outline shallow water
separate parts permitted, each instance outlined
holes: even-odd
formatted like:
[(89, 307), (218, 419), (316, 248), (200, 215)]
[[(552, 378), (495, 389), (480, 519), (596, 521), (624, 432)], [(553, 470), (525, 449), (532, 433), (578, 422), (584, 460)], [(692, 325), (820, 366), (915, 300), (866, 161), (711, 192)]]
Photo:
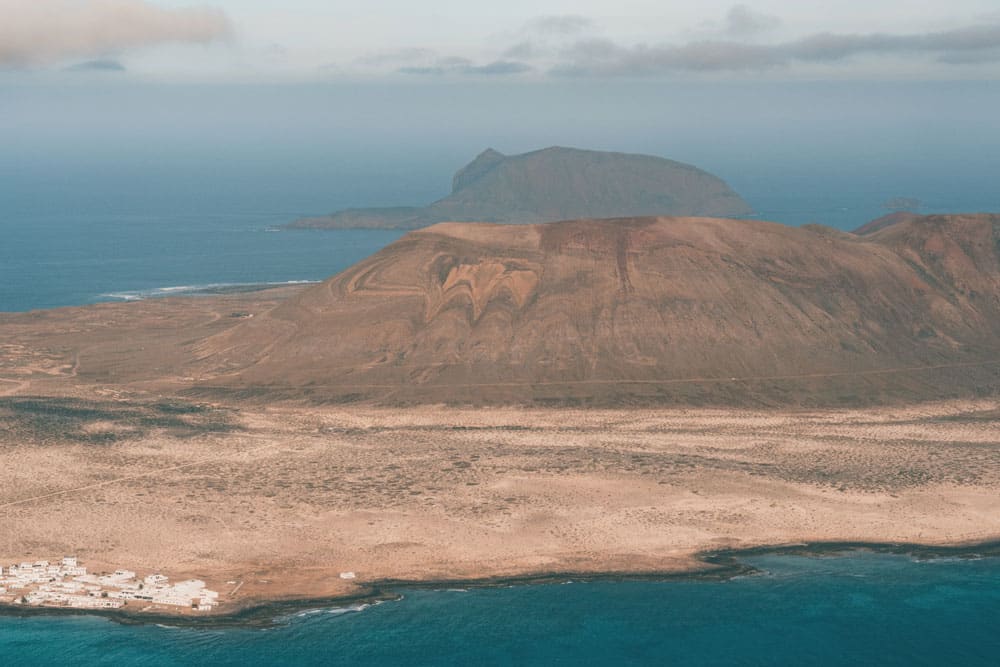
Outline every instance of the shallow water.
[(94, 617), (0, 618), (0, 653), (5, 664), (172, 665), (268, 665), (405, 664), (409, 665), (636, 664), (717, 665), (996, 665), (1000, 649), (1000, 558), (917, 560), (902, 556), (856, 552), (835, 557), (759, 556), (745, 559), (765, 573), (722, 581), (632, 581), (532, 585), (462, 591), (404, 591), (403, 600), (347, 610), (307, 610), (285, 617), (272, 629), (202, 629), (149, 626), (130, 627)]

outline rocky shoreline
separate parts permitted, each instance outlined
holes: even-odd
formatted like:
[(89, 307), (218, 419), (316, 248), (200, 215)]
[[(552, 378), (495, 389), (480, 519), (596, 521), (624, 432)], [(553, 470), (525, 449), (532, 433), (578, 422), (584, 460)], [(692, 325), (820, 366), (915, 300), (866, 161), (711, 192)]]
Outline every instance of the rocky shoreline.
[(323, 608), (343, 608), (350, 605), (368, 605), (398, 600), (409, 590), (436, 590), (459, 587), (464, 589), (553, 584), (565, 582), (682, 581), (719, 581), (741, 576), (760, 574), (760, 570), (741, 560), (751, 556), (769, 555), (818, 557), (855, 552), (867, 552), (909, 556), (919, 559), (1000, 557), (1000, 538), (986, 541), (936, 545), (913, 543), (885, 543), (852, 541), (808, 542), (706, 551), (696, 557), (703, 567), (690, 570), (667, 571), (601, 572), (562, 571), (514, 576), (487, 577), (472, 579), (441, 579), (422, 581), (398, 579), (377, 580), (360, 585), (358, 593), (331, 597), (257, 601), (236, 609), (197, 616), (174, 614), (137, 612), (129, 610), (93, 610), (50, 607), (27, 607), (19, 605), (0, 605), (0, 615), (11, 617), (65, 616), (96, 616), (126, 625), (158, 624), (179, 627), (208, 628), (266, 628), (279, 624), (282, 618), (310, 609)]

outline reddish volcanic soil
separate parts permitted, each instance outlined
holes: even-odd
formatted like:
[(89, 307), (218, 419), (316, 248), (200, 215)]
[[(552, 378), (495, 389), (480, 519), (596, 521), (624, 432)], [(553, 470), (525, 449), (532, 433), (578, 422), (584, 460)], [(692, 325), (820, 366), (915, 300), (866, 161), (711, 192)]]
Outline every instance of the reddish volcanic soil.
[(1000, 216), (918, 217), (863, 238), (817, 227), (797, 229), (766, 222), (677, 218), (578, 221), (531, 226), (444, 223), (410, 235), (350, 269), (263, 314), (195, 345), (199, 395), (285, 398), (341, 402), (419, 403), (648, 404), (853, 405), (892, 400), (923, 400), (962, 395), (993, 395), (1000, 384)]

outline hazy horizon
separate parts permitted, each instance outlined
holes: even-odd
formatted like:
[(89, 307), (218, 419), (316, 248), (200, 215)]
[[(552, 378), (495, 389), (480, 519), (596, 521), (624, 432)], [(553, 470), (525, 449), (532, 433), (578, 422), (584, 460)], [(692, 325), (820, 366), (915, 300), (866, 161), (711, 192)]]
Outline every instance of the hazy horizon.
[(452, 173), (487, 147), (514, 154), (554, 145), (652, 154), (696, 165), (725, 179), (758, 210), (772, 208), (767, 199), (813, 197), (844, 206), (901, 196), (919, 198), (932, 208), (1000, 207), (994, 184), (1000, 169), (1000, 82), (851, 82), (740, 84), (608, 82), (600, 85), (565, 82), (557, 84), (374, 84), (199, 85), (110, 83), (59, 87), (9, 83), (0, 102), (0, 174), (7, 185), (0, 189), (0, 208), (10, 214), (64, 210), (67, 205), (91, 212), (140, 213), (157, 200), (193, 214), (254, 212), (299, 215), (326, 213), (342, 207), (423, 204), (448, 194)]
[[(695, 165), (720, 176), (762, 213), (775, 209), (774, 198), (824, 200), (824, 207), (914, 196), (932, 208), (1000, 208), (993, 183), (1000, 170), (1000, 13), (986, 0), (957, 0), (944, 7), (907, 0), (838, 3), (821, 11), (786, 0), (652, 4), (649, 0), (509, 2), (499, 6), (431, 0), (417, 8), (400, 0), (384, 0), (358, 8), (352, 2), (216, 0), (203, 5), (171, 0), (0, 0), (0, 198), (0, 212), (81, 211), (125, 214), (158, 209), (210, 213), (322, 214), (346, 207), (424, 204), (448, 194), (452, 173), (488, 146), (512, 154), (554, 145), (653, 154)], [(800, 224), (810, 218), (805, 214), (779, 221)]]

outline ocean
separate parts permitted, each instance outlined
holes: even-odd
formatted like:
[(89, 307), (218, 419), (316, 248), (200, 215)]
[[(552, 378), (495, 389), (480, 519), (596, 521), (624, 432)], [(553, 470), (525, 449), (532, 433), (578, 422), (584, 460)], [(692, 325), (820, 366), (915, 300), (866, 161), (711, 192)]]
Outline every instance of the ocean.
[(821, 557), (758, 555), (744, 559), (761, 573), (721, 581), (707, 580), (571, 582), (464, 590), (402, 590), (400, 599), (369, 606), (306, 609), (278, 618), (271, 628), (204, 629), (150, 625), (127, 626), (97, 617), (0, 617), (0, 662), (9, 665), (234, 665), (583, 665), (587, 664), (844, 666), (849, 665), (996, 665), (1000, 649), (1000, 558), (918, 560), (910, 557), (860, 551)]
[[(253, 286), (320, 281), (348, 267), (402, 236), (402, 232), (387, 230), (281, 230), (280, 226), (299, 217), (291, 204), (286, 212), (229, 212), (217, 205), (197, 214), (180, 207), (158, 205), (145, 210), (127, 211), (81, 209), (0, 211), (0, 312), (20, 311), (183, 294), (192, 294)], [(876, 195), (838, 198), (818, 193), (775, 194), (763, 191), (748, 199), (758, 211), (754, 218), (798, 225), (815, 222), (842, 229), (852, 229), (887, 212)], [(957, 197), (925, 206), (924, 212), (1000, 210), (1000, 203)]]
[[(0, 616), (0, 665), (441, 665), (542, 664), (771, 665), (997, 665), (1000, 654), (1000, 558), (916, 560), (902, 556), (857, 553), (835, 557), (754, 556), (746, 559), (764, 574), (727, 580), (581, 582), (458, 591), (404, 590), (401, 600), (366, 607), (309, 609), (279, 619), (273, 628), (204, 629), (122, 625), (94, 616)], [(327, 180), (319, 157), (301, 161), (311, 144), (290, 147), (282, 159), (257, 159), (250, 146), (239, 156), (243, 171), (195, 156), (154, 172), (110, 159), (52, 166), (49, 155), (28, 145), (22, 152), (38, 157), (33, 164), (0, 160), (0, 311), (19, 311), (325, 279), (400, 237), (392, 231), (281, 231), (277, 227), (298, 217), (350, 206), (422, 203), (444, 194), (449, 170), (474, 155), (468, 145), (436, 158), (436, 165), (394, 193), (374, 192), (393, 177), (372, 167), (355, 182), (340, 179), (336, 195), (322, 189), (351, 169), (344, 165)], [(759, 218), (797, 225), (813, 222), (849, 230), (887, 212), (881, 203), (894, 196), (921, 197), (925, 212), (1000, 210), (1000, 197), (987, 168), (903, 160), (891, 167), (802, 156), (799, 160), (825, 165), (822, 178), (744, 150), (742, 164), (676, 154), (721, 175), (757, 209)], [(654, 145), (648, 152), (674, 155)], [(733, 152), (723, 141), (716, 150)]]
[(1000, 122), (996, 113), (1000, 84), (993, 81), (679, 83), (630, 82), (463, 85), (191, 85), (86, 81), (72, 86), (6, 82), (0, 100), (0, 311), (18, 311), (199, 289), (203, 285), (321, 280), (397, 238), (392, 232), (275, 233), (274, 226), (347, 207), (422, 205), (448, 194), (452, 173), (489, 146), (510, 154), (556, 145), (653, 154), (693, 164), (723, 178), (757, 210), (757, 217), (793, 225), (816, 223), (849, 230), (888, 212), (882, 205), (893, 198), (919, 198), (924, 212), (1000, 211)]
[(5, 240), (0, 246), (0, 311), (18, 311), (203, 292), (222, 289), (323, 280), (394, 241), (401, 233), (381, 230), (361, 230), (324, 233), (311, 231), (283, 232), (276, 228), (292, 218), (278, 214), (187, 214), (174, 212), (141, 214), (83, 213), (53, 215), (21, 214), (0, 220), (0, 233)]

